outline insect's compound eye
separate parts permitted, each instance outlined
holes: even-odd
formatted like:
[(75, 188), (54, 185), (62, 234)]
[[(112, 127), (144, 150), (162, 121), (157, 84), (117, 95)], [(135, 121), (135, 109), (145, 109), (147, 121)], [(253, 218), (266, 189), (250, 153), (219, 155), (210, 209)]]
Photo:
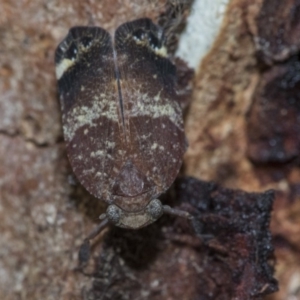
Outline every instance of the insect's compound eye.
[(155, 200), (151, 200), (151, 201), (147, 207), (147, 209), (146, 207), (148, 213), (151, 217), (151, 218), (155, 220), (159, 218), (163, 213), (163, 207), (161, 201), (157, 199), (153, 199)]
[(68, 50), (66, 51), (65, 56), (66, 58), (72, 60), (73, 62), (76, 58), (78, 53), (78, 49), (76, 44), (73, 41), (69, 46)]
[(121, 216), (122, 212), (121, 209), (114, 205), (109, 205), (106, 211), (106, 215), (107, 217), (112, 223), (117, 224), (119, 223)]
[(93, 38), (88, 36), (84, 36), (86, 37), (82, 37), (80, 40), (81, 45), (85, 48), (89, 48), (92, 44)]

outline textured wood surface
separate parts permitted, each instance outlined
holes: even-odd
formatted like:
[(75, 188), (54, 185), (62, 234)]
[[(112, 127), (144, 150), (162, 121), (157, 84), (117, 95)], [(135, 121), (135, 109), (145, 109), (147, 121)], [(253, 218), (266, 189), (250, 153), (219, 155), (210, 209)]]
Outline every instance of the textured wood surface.
[[(231, 299), (246, 299), (244, 292), (255, 293), (246, 283), (256, 285), (254, 280), (267, 280), (269, 289), (256, 291), (258, 294), (274, 290), (276, 286), (271, 277), (255, 277), (250, 252), (259, 248), (247, 248), (249, 235), (246, 230), (243, 235), (235, 228), (234, 235), (239, 237), (239, 245), (248, 252), (234, 248), (233, 256), (227, 256), (225, 261), (230, 267), (224, 271), (233, 280), (222, 281), (216, 269), (208, 281), (202, 281), (203, 262), (209, 263), (213, 252), (213, 259), (224, 262), (225, 249), (220, 246), (220, 239), (206, 251), (190, 232), (187, 224), (179, 220), (162, 220), (151, 228), (136, 234), (110, 229), (102, 234), (93, 248), (94, 258), (87, 270), (94, 273), (94, 279), (73, 270), (77, 265), (78, 248), (84, 237), (98, 221), (98, 217), (105, 209), (104, 205), (88, 194), (75, 180), (68, 162), (63, 139), (55, 79), (54, 50), (72, 25), (101, 25), (112, 33), (119, 24), (141, 17), (149, 17), (156, 21), (166, 8), (164, 1), (88, 1), (84, 2), (64, 1), (2, 1), (0, 15), (0, 228), (0, 298), (5, 300), (20, 299), (96, 299), (106, 291), (104, 299), (128, 299), (134, 295), (136, 299)], [(277, 261), (275, 277), (279, 280), (280, 291), (266, 297), (273, 300), (298, 298), (300, 283), (300, 208), (299, 133), (300, 129), (299, 62), (300, 2), (296, 0), (282, 1), (264, 0), (232, 0), (225, 15), (222, 29), (212, 48), (199, 67), (194, 83), (192, 101), (186, 113), (185, 124), (190, 147), (185, 156), (183, 173), (202, 180), (218, 182), (217, 189), (206, 196), (212, 199), (227, 200), (231, 209), (236, 209), (232, 201), (241, 193), (231, 189), (242, 189), (245, 203), (259, 201), (253, 196), (269, 189), (277, 189), (271, 221), (271, 228)], [(231, 277), (231, 268), (242, 255), (246, 266), (240, 277)], [(216, 208), (202, 208), (182, 196), (178, 196), (183, 205), (192, 210), (196, 208), (201, 212)], [(110, 289), (103, 289), (103, 275), (114, 279), (120, 286), (112, 284)], [(198, 196), (213, 183), (202, 183)], [(263, 234), (268, 235), (268, 221), (261, 228)], [(208, 289), (221, 292), (209, 298)], [(271, 207), (265, 206), (266, 220)], [(233, 246), (226, 239), (224, 248)], [(249, 208), (247, 218), (253, 217)], [(125, 291), (119, 295), (113, 293), (120, 290)], [(225, 288), (217, 290), (214, 284)], [(214, 234), (220, 230), (216, 224)], [(214, 218), (222, 220), (218, 214)]]

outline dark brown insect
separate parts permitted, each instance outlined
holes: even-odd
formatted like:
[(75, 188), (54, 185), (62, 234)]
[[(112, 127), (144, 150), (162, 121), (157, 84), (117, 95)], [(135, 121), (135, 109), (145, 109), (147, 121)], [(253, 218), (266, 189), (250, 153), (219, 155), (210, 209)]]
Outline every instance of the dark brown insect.
[(58, 46), (55, 57), (56, 69), (62, 113), (64, 135), (69, 159), (74, 172), (81, 183), (92, 195), (108, 203), (107, 213), (99, 217), (104, 220), (88, 238), (94, 237), (103, 227), (109, 221), (120, 227), (138, 229), (155, 221), (165, 212), (191, 218), (188, 213), (162, 205), (158, 197), (169, 188), (178, 174), (187, 145), (183, 127), (182, 110), (179, 104), (176, 92), (176, 69), (167, 56), (163, 31), (149, 19), (145, 18), (123, 24), (117, 28), (113, 40), (107, 31), (98, 27), (72, 27), (67, 36)]

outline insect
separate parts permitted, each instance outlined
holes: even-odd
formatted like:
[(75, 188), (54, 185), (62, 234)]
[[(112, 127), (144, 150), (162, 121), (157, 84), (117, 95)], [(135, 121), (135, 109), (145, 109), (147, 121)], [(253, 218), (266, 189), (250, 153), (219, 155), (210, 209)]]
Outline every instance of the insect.
[(121, 227), (136, 229), (143, 227), (155, 221), (165, 213), (191, 218), (188, 213), (162, 204), (158, 197), (170, 187), (178, 174), (187, 146), (183, 125), (182, 110), (178, 101), (176, 91), (176, 68), (168, 58), (163, 30), (147, 18), (144, 18), (125, 23), (118, 27), (113, 38), (107, 31), (99, 27), (73, 27), (57, 48), (55, 56), (56, 71), (62, 114), (63, 129), (68, 155), (73, 171), (81, 183), (90, 193), (108, 204), (106, 213), (99, 217), (103, 220), (85, 240), (91, 240), (109, 222)]

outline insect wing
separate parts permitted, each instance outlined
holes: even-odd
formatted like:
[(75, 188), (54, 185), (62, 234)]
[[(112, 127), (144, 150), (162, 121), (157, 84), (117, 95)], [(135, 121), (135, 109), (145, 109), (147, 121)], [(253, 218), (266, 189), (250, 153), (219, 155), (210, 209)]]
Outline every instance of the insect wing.
[(112, 42), (109, 33), (99, 27), (75, 27), (70, 29), (66, 38), (57, 48), (55, 58), (59, 92), (62, 111), (63, 128), (69, 159), (73, 170), (79, 180), (88, 191), (95, 196), (105, 200), (109, 199), (109, 188), (114, 166), (112, 162), (116, 148), (118, 148), (120, 132), (120, 114), (117, 84), (115, 72)]
[(131, 158), (136, 168), (152, 180), (161, 192), (165, 191), (173, 182), (179, 171), (186, 148), (186, 141), (183, 128), (182, 112), (178, 102), (175, 89), (176, 69), (167, 57), (166, 50), (163, 44), (164, 39), (162, 30), (149, 19), (145, 18), (123, 24), (115, 32), (115, 45), (119, 74), (125, 125), (127, 140), (127, 147), (131, 149)]

